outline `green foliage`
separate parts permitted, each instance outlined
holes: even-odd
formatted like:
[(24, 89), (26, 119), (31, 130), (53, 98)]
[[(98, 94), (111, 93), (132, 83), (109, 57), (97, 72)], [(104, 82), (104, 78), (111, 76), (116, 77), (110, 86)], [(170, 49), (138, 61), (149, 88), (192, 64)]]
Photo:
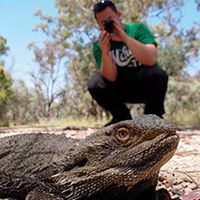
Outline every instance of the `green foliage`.
[(176, 39), (176, 38), (172, 38), (174, 39), (169, 40), (165, 46), (164, 47), (160, 46), (159, 45), (158, 52), (158, 62), (163, 69), (165, 69), (169, 76), (176, 76), (182, 72), (182, 71), (186, 66), (186, 61), (187, 63), (185, 56), (187, 54), (187, 50), (183, 47), (183, 45), (182, 41)]
[(8, 108), (8, 103), (7, 103), (12, 93), (12, 87), (11, 89), (12, 83), (12, 81), (10, 77), (5, 73), (3, 65), (0, 65), (0, 126), (7, 126), (8, 124), (7, 114)]
[(180, 77), (171, 77), (170, 81), (169, 82), (168, 94), (166, 100), (166, 108), (167, 118), (180, 124), (184, 124), (197, 125), (199, 126), (200, 122), (200, 92), (200, 82), (199, 77), (183, 77), (178, 76)]
[[(8, 46), (6, 46), (6, 42), (7, 42), (5, 38), (0, 35), (0, 57), (1, 58), (1, 56), (6, 55), (7, 51), (9, 50)], [(0, 59), (0, 64), (1, 65), (5, 64), (4, 63), (4, 60), (3, 59)]]
[(19, 124), (26, 124), (34, 122), (38, 122), (38, 115), (39, 117), (38, 108), (38, 102), (37, 102), (33, 91), (29, 91), (29, 89), (28, 89), (23, 81), (19, 81), (13, 88), (13, 92), (8, 102), (9, 108), (9, 118), (12, 124), (16, 125)]
[(9, 48), (6, 46), (6, 39), (1, 36), (0, 37), (0, 55), (3, 55), (7, 53), (5, 52), (7, 52)]

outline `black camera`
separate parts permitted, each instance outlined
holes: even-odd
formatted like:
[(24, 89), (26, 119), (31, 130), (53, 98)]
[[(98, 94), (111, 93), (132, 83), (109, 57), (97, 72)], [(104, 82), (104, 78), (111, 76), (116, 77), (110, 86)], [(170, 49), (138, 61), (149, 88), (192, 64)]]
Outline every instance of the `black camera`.
[(105, 30), (109, 33), (114, 33), (114, 26), (113, 25), (114, 21), (109, 19), (108, 19), (104, 21), (104, 26)]

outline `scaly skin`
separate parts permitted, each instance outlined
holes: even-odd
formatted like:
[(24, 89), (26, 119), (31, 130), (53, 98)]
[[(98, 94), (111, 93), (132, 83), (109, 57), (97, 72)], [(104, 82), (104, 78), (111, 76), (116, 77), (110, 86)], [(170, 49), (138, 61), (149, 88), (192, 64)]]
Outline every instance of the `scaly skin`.
[[(44, 134), (29, 134), (21, 136), (14, 136), (0, 139), (0, 197), (11, 197), (30, 200), (45, 199), (59, 200), (62, 199), (73, 200), (86, 199), (90, 200), (107, 199), (132, 199), (136, 200), (147, 199), (156, 199), (155, 189), (157, 181), (157, 176), (160, 169), (173, 155), (177, 147), (179, 138), (176, 134), (175, 126), (156, 116), (152, 115), (146, 115), (131, 120), (118, 123), (101, 129), (81, 141), (69, 139), (63, 136)], [(40, 195), (43, 195), (42, 199)]]

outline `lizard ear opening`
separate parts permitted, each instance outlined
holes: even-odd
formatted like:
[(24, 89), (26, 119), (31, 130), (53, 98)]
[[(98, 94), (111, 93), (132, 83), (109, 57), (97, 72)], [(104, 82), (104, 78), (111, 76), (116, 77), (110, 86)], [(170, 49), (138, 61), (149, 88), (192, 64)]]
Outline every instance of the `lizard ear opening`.
[(83, 167), (87, 164), (88, 160), (87, 158), (84, 158), (77, 163), (77, 164), (79, 167)]
[(147, 140), (151, 140), (155, 138), (158, 134), (158, 132), (154, 131), (146, 131), (145, 133), (145, 137), (143, 137)]

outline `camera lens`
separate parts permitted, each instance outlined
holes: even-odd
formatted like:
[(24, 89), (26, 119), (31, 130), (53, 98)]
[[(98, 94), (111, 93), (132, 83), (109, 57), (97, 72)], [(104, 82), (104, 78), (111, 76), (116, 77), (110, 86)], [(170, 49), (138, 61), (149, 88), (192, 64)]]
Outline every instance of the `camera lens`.
[(110, 19), (104, 21), (104, 26), (105, 30), (109, 33), (113, 33), (114, 31), (113, 20), (108, 20)]

